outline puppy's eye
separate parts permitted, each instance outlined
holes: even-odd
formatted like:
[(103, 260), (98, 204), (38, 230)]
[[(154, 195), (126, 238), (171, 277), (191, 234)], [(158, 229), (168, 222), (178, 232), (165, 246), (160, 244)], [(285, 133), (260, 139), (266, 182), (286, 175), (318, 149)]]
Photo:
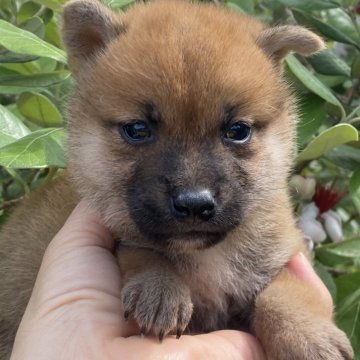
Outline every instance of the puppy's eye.
[(226, 141), (230, 141), (236, 143), (241, 144), (245, 143), (250, 139), (251, 135), (251, 127), (248, 125), (242, 122), (232, 124), (228, 129), (226, 129), (223, 136)]
[(138, 121), (129, 123), (125, 124), (120, 127), (120, 132), (124, 139), (130, 143), (138, 143), (145, 142), (151, 140), (152, 140), (153, 136), (150, 126), (146, 123), (142, 121)]

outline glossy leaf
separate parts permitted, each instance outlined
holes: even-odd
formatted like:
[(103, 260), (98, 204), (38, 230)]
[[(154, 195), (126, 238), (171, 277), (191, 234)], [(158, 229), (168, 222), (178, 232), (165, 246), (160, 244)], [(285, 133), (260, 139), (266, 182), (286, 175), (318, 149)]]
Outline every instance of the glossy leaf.
[(338, 277), (334, 279), (337, 289), (337, 302), (341, 302), (342, 301), (347, 297), (359, 289), (360, 279), (360, 271), (344, 275)]
[(328, 153), (325, 157), (328, 159), (339, 167), (353, 171), (354, 171), (359, 167), (360, 161), (360, 149), (347, 145), (342, 145), (335, 148)]
[(19, 9), (17, 13), (17, 23), (21, 24), (24, 20), (25, 21), (35, 15), (39, 10), (41, 6), (40, 4), (33, 1), (28, 1), (24, 3), (23, 3)]
[(347, 333), (350, 340), (352, 344), (356, 356), (358, 356), (360, 351), (360, 288), (351, 293), (340, 302), (337, 307), (336, 320), (337, 324)]
[(253, 14), (254, 12), (254, 4), (253, 0), (231, 0), (226, 3), (228, 7), (232, 7), (235, 5), (236, 7), (241, 9), (241, 11), (242, 11), (249, 14)]
[(299, 110), (299, 120), (297, 126), (297, 140), (299, 145), (306, 143), (316, 132), (325, 120), (326, 118), (325, 105), (324, 107), (325, 102), (323, 99), (313, 94), (307, 94), (300, 97)]
[(303, 85), (323, 99), (341, 108), (342, 106), (338, 99), (334, 96), (330, 89), (323, 84), (303, 65), (301, 63), (294, 55), (289, 55), (286, 59), (286, 63), (291, 71), (297, 78), (297, 79), (301, 81)]
[(337, 294), (337, 290), (336, 285), (332, 277), (323, 265), (318, 261), (316, 261), (314, 265), (314, 268), (321, 279), (328, 289), (334, 301), (335, 301)]
[(349, 185), (350, 194), (354, 204), (357, 209), (360, 215), (360, 168), (358, 168), (353, 174), (350, 180)]
[(48, 128), (35, 131), (32, 133), (20, 139), (1, 148), (0, 155), (0, 165), (11, 168), (33, 168), (56, 167), (64, 167), (65, 165), (64, 148), (65, 132), (63, 129), (55, 128)]
[(38, 3), (47, 7), (48, 8), (58, 12), (61, 11), (61, 8), (64, 3), (65, 5), (66, 0), (36, 0), (37, 2)]
[(352, 20), (348, 14), (341, 8), (331, 9), (325, 12), (325, 19), (328, 25), (330, 25), (340, 31), (348, 37), (352, 39), (355, 43), (360, 44), (360, 36)]
[(330, 150), (339, 145), (358, 140), (358, 132), (356, 128), (349, 124), (338, 124), (324, 131), (318, 136), (310, 142), (304, 150), (298, 155), (297, 162), (311, 160), (319, 158), (321, 155), (325, 154)]
[(351, 72), (351, 69), (349, 65), (334, 54), (334, 52), (328, 49), (323, 51), (308, 58), (308, 60), (314, 69), (319, 73), (327, 75), (335, 75), (350, 76)]
[(112, 8), (116, 9), (118, 8), (122, 8), (127, 6), (135, 2), (135, 0), (104, 0), (104, 3), (111, 7)]
[(19, 26), (22, 29), (30, 32), (34, 34), (40, 38), (41, 39), (43, 39), (45, 33), (45, 29), (43, 21), (38, 17), (34, 17), (27, 20)]
[(318, 251), (321, 252), (326, 252), (342, 257), (349, 258), (353, 258), (360, 257), (360, 237), (357, 239), (353, 239), (340, 242), (336, 243), (334, 243), (322, 246)]
[(311, 27), (319, 32), (324, 36), (328, 38), (339, 42), (353, 45), (359, 48), (359, 46), (357, 42), (337, 28), (324, 22), (323, 21), (308, 14), (302, 11), (292, 9), (294, 16), (299, 23), (307, 26)]
[(25, 136), (30, 133), (30, 130), (23, 124), (21, 120), (16, 117), (13, 113), (4, 106), (0, 105), (0, 148), (16, 140)]
[(54, 127), (61, 126), (63, 122), (63, 118), (59, 111), (53, 103), (45, 96), (41, 94), (37, 93), (31, 93), (28, 92), (21, 94), (17, 102), (18, 108), (20, 112), (25, 118), (34, 123), (42, 127)]
[(360, 55), (357, 55), (354, 59), (351, 66), (351, 77), (359, 79), (360, 77)]
[(0, 20), (0, 44), (9, 50), (20, 54), (40, 56), (49, 57), (66, 64), (66, 57), (64, 51), (42, 40), (38, 37), (30, 32), (21, 29), (3, 20)]
[(340, 6), (340, 2), (333, 0), (280, 0), (281, 3), (290, 8), (300, 9), (309, 12), (309, 11), (318, 10), (322, 10), (327, 9), (336, 8)]
[(3, 88), (5, 92), (7, 87), (10, 94), (11, 92), (11, 87), (20, 88), (33, 88), (48, 87), (63, 81), (70, 77), (70, 73), (65, 70), (49, 73), (40, 73), (28, 75), (4, 75), (0, 76), (0, 93)]

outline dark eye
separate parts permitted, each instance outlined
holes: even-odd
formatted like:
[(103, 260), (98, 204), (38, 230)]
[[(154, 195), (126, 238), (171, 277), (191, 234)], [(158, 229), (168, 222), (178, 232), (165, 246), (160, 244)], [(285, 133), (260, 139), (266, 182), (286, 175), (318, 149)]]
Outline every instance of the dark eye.
[(121, 126), (120, 131), (121, 135), (125, 138), (124, 139), (131, 143), (138, 143), (145, 142), (151, 140), (152, 140), (153, 136), (150, 126), (146, 123), (142, 121), (137, 121), (135, 122), (128, 123), (126, 124)]
[(246, 142), (250, 139), (251, 135), (251, 127), (248, 125), (242, 122), (232, 124), (228, 129), (225, 130), (224, 135), (224, 140), (229, 141), (237, 143), (242, 144)]

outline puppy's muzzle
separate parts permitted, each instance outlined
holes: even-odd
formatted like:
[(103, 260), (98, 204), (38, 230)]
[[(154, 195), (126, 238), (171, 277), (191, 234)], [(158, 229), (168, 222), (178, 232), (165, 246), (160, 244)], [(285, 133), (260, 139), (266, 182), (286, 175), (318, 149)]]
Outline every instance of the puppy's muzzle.
[(182, 191), (171, 197), (170, 206), (171, 211), (174, 216), (180, 219), (195, 219), (203, 221), (207, 221), (211, 219), (216, 214), (217, 206), (216, 200), (210, 191), (206, 189), (198, 190), (192, 190), (188, 189)]

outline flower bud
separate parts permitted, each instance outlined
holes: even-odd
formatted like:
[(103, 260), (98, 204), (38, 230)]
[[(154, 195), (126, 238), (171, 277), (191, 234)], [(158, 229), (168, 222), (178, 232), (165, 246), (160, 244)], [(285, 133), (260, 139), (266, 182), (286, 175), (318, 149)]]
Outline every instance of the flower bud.
[(302, 199), (306, 200), (310, 200), (313, 196), (315, 192), (316, 184), (316, 182), (314, 178), (306, 178), (302, 176), (298, 175), (293, 175), (289, 182), (290, 187), (294, 189), (300, 197)]
[(311, 238), (311, 237), (305, 235), (304, 238), (304, 240), (305, 246), (309, 253), (311, 253), (313, 251), (314, 247), (314, 243), (312, 239)]
[(331, 210), (329, 210), (321, 215), (324, 221), (324, 226), (327, 233), (330, 238), (333, 242), (338, 242), (343, 240), (344, 239), (342, 229), (342, 224), (340, 216), (335, 212)]
[(300, 217), (298, 221), (298, 225), (305, 235), (311, 238), (313, 242), (319, 243), (324, 241), (326, 238), (326, 234), (320, 222), (314, 219), (308, 219), (301, 217)]
[(302, 220), (303, 219), (310, 219), (308, 220), (315, 219), (319, 214), (319, 210), (317, 206), (316, 206), (314, 202), (312, 202), (303, 207), (301, 215)]

